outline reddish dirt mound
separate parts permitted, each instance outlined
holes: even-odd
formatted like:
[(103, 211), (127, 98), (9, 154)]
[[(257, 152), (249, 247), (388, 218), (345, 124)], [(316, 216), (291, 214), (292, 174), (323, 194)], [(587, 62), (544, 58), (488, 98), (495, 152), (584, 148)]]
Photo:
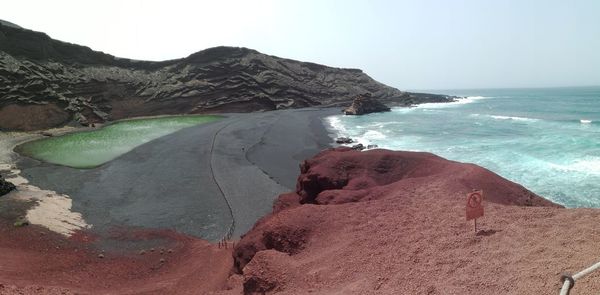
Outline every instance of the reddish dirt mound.
[(447, 179), (452, 181), (447, 186), (448, 193), (461, 192), (467, 192), (473, 189), (483, 189), (486, 193), (486, 200), (496, 203), (502, 204), (536, 206), (557, 206), (538, 196), (519, 185), (502, 178), (490, 171), (475, 165), (453, 162), (429, 153), (401, 152), (394, 152), (386, 150), (374, 150), (367, 152), (357, 152), (347, 148), (339, 148), (333, 151), (325, 151), (302, 163), (301, 168), (302, 173), (298, 180), (296, 193), (300, 196), (301, 203), (315, 203), (319, 204), (338, 203), (344, 203), (358, 201), (367, 195), (372, 199), (387, 194), (374, 194), (370, 191), (374, 188), (388, 185), (393, 183), (396, 191), (400, 182), (406, 186), (411, 187), (425, 183), (430, 179)]
[[(560, 273), (566, 271), (577, 272), (598, 260), (600, 236), (595, 228), (600, 220), (600, 211), (591, 209), (564, 209), (538, 196), (522, 187), (478, 166), (449, 161), (431, 154), (377, 150), (362, 152), (338, 149), (326, 151), (303, 163), (296, 193), (282, 195), (275, 205), (274, 213), (261, 219), (249, 233), (243, 237), (233, 252), (237, 271), (242, 274), (245, 293), (320, 294), (558, 294)], [(466, 193), (483, 188), (485, 201), (485, 216), (478, 220), (479, 230), (475, 234), (472, 222), (465, 222)], [(571, 294), (595, 294), (600, 286), (600, 273), (579, 281)]]
[(230, 273), (232, 263), (231, 250), (221, 249), (207, 242), (167, 231), (129, 231), (129, 238), (137, 240), (150, 239), (162, 241), (158, 247), (137, 250), (103, 252), (95, 249), (90, 242), (95, 239), (83, 233), (69, 239), (35, 226), (29, 226), (17, 228), (5, 221), (0, 222), (0, 294), (164, 294), (197, 294), (201, 291), (219, 290), (223, 288)]

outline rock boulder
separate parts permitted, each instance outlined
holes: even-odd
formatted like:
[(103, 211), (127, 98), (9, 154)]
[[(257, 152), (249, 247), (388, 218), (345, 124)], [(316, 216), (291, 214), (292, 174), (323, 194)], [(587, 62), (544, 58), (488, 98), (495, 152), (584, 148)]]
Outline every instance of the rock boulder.
[(1, 176), (0, 177), (0, 196), (2, 196), (8, 193), (16, 188), (15, 185), (7, 181)]
[(364, 93), (366, 94), (359, 95), (354, 98), (351, 106), (345, 109), (344, 112), (347, 115), (361, 115), (370, 113), (391, 111), (391, 109), (376, 99), (372, 97), (371, 93)]

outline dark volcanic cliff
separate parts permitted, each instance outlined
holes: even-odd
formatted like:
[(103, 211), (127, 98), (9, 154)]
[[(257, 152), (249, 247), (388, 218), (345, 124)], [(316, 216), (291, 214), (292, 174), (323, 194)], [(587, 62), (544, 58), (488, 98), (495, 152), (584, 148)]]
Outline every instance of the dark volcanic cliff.
[(217, 112), (242, 112), (313, 106), (331, 106), (349, 104), (352, 97), (365, 92), (372, 93), (373, 97), (386, 103), (404, 105), (425, 102), (452, 100), (447, 96), (408, 93), (379, 83), (358, 69), (343, 69), (269, 56), (247, 48), (223, 47), (210, 48), (181, 59), (159, 62), (139, 61), (118, 58), (86, 47), (54, 40), (44, 34), (0, 23), (0, 130), (32, 130), (64, 125), (72, 121), (83, 123), (95, 122), (147, 115)]

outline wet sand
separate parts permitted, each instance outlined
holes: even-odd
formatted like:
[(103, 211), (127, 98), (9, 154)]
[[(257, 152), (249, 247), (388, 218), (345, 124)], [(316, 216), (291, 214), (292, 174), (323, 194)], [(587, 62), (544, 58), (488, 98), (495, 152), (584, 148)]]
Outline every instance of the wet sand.
[[(71, 210), (72, 201), (69, 196), (59, 194), (54, 191), (42, 189), (29, 183), (27, 179), (21, 176), (21, 170), (14, 164), (21, 158), (13, 150), (17, 145), (44, 137), (41, 133), (31, 132), (0, 132), (0, 174), (17, 187), (15, 191), (11, 192), (0, 199), (1, 203), (0, 215), (5, 215), (7, 208), (11, 208), (11, 206), (6, 206), (6, 203), (15, 202), (26, 204), (26, 209), (16, 218), (22, 220), (27, 220), (28, 223), (41, 226), (68, 237), (80, 229), (88, 228), (88, 226), (82, 218), (80, 214)], [(75, 131), (90, 129), (86, 128), (62, 127), (64, 128), (56, 128), (45, 131), (48, 134), (59, 135)]]

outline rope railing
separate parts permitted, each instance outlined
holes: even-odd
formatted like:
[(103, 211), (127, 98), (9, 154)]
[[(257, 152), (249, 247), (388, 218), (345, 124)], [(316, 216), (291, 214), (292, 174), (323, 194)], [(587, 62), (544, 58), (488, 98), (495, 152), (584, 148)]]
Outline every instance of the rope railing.
[(563, 282), (563, 285), (560, 292), (560, 295), (568, 295), (570, 291), (574, 286), (576, 281), (586, 276), (600, 268), (600, 262), (597, 263), (589, 267), (574, 275), (563, 274), (561, 277), (561, 281)]

